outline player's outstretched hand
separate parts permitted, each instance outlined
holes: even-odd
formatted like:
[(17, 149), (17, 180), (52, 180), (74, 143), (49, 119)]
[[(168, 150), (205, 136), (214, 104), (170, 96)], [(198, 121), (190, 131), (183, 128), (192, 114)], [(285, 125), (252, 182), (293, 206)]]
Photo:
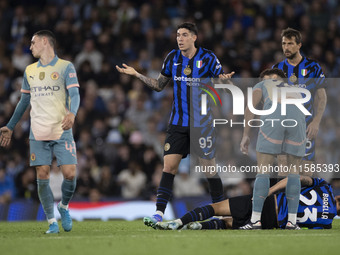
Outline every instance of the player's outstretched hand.
[[(226, 74), (221, 74), (219, 75), (219, 79), (220, 79), (222, 83), (232, 84), (233, 86), (233, 83), (231, 79), (232, 77), (235, 73), (234, 70), (233, 72)], [(226, 89), (224, 89), (225, 92), (229, 94), (230, 94), (230, 91)]]
[(116, 64), (116, 69), (121, 73), (127, 74), (130, 75), (135, 76), (137, 75), (137, 71), (134, 68), (127, 65), (123, 63), (122, 66), (123, 66), (122, 68), (117, 65)]
[(221, 74), (220, 73), (219, 78), (224, 79), (228, 79), (233, 78), (231, 77), (235, 74), (234, 70), (233, 72), (226, 74)]
[(248, 155), (248, 148), (250, 143), (250, 139), (249, 136), (243, 136), (240, 144), (240, 151), (244, 154)]
[(72, 129), (73, 123), (74, 125), (75, 115), (71, 112), (67, 114), (64, 118), (62, 122), (62, 129), (65, 130), (69, 130), (71, 127)]
[(0, 145), (3, 147), (5, 147), (9, 145), (10, 143), (13, 131), (11, 130), (6, 126), (5, 126), (0, 129), (1, 134), (0, 137)]

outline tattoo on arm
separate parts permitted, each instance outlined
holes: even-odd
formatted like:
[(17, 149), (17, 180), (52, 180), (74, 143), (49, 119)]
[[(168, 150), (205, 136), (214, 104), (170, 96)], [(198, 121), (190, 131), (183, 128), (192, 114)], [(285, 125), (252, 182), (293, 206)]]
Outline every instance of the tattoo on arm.
[(168, 83), (170, 79), (170, 77), (167, 77), (161, 74), (159, 76), (157, 80), (152, 78), (147, 77), (141, 74), (138, 74), (137, 77), (139, 79), (145, 83), (148, 87), (154, 90), (159, 92), (160, 91), (164, 89), (164, 88)]

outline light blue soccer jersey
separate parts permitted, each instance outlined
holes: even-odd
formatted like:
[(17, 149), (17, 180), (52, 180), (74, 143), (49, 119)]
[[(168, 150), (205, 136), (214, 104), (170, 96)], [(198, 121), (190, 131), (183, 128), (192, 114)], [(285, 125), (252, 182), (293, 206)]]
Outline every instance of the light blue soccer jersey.
[(57, 56), (48, 64), (44, 66), (38, 61), (28, 66), (25, 71), (21, 92), (24, 93), (30, 93), (31, 99), (31, 126), (30, 139), (41, 141), (52, 140), (58, 140), (63, 134), (72, 136), (72, 129), (67, 130), (63, 130), (61, 123), (65, 116), (69, 113), (70, 107), (70, 97), (67, 89), (74, 87), (79, 87), (79, 85), (75, 69), (72, 63), (68, 61), (60, 59)]
[[(260, 128), (256, 147), (256, 151), (263, 153), (276, 154), (274, 155), (285, 153), (300, 157), (304, 156), (306, 143), (306, 129), (305, 116), (296, 105), (286, 104), (286, 116), (281, 113), (281, 88), (289, 89), (290, 85), (287, 84), (280, 80), (275, 80), (267, 79), (255, 85), (254, 91), (261, 91), (263, 103), (263, 110), (270, 110), (273, 106), (274, 96), (275, 92), (277, 96), (277, 106), (274, 112), (261, 116), (261, 120), (263, 124)], [(301, 99), (302, 97), (300, 93), (287, 91), (286, 97), (292, 99), (292, 98)]]

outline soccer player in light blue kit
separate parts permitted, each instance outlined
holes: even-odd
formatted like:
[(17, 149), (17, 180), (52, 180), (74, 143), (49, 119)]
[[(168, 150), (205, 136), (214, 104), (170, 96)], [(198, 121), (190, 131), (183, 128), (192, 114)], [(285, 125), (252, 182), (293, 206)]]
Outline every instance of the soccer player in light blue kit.
[(58, 58), (55, 52), (56, 39), (53, 33), (47, 30), (42, 30), (35, 33), (32, 37), (30, 49), (34, 57), (40, 60), (28, 66), (25, 71), (21, 92), (22, 92), (21, 98), (10, 120), (7, 125), (1, 128), (0, 145), (5, 147), (9, 145), (13, 131), (15, 126), (21, 118), (30, 103), (31, 109), (30, 115), (31, 119), (30, 140), (30, 165), (36, 167), (37, 175), (38, 194), (49, 224), (49, 228), (45, 234), (59, 233), (59, 229), (57, 221), (54, 215), (54, 198), (49, 184), (50, 168), (54, 154), (63, 174), (64, 178), (61, 188), (62, 192), (62, 198), (57, 207), (61, 216), (62, 226), (65, 231), (71, 231), (72, 227), (72, 220), (68, 209), (68, 205), (74, 193), (76, 186), (76, 166), (77, 162), (76, 153), (76, 148), (72, 132), (72, 128), (80, 103), (79, 86), (75, 69), (72, 63)]
[[(306, 126), (304, 113), (295, 105), (286, 104), (286, 115), (281, 115), (281, 100), (278, 102), (276, 109), (273, 113), (260, 116), (264, 124), (260, 128), (256, 148), (259, 171), (254, 184), (252, 213), (250, 222), (239, 228), (244, 230), (258, 229), (262, 229), (261, 220), (261, 214), (264, 202), (269, 192), (270, 180), (270, 174), (269, 167), (273, 165), (276, 155), (287, 153), (287, 161), (289, 168), (289, 173), (286, 188), (286, 195), (288, 203), (288, 221), (285, 229), (300, 229), (296, 222), (298, 205), (301, 185), (298, 172), (298, 168), (305, 153), (306, 141)], [(282, 93), (281, 88), (291, 87), (281, 79), (286, 76), (282, 71), (277, 69), (268, 69), (262, 72), (261, 77), (265, 79), (256, 85), (253, 90), (253, 104), (255, 107), (262, 101), (264, 110), (270, 109), (273, 103), (274, 89), (279, 93)], [(240, 146), (241, 153), (248, 154), (248, 147), (250, 143), (249, 133), (251, 127), (246, 124), (244, 129), (243, 136)], [(250, 112), (248, 104), (245, 114), (245, 123), (254, 118), (255, 114)], [(295, 93), (287, 92), (287, 98), (291, 98), (302, 99), (301, 93)], [(295, 120), (295, 126), (283, 126), (282, 120)], [(274, 122), (267, 120), (279, 120)]]

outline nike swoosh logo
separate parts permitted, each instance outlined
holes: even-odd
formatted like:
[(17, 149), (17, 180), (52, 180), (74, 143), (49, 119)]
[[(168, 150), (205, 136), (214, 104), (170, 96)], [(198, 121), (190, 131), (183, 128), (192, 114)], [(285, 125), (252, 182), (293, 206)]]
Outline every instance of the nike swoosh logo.
[(177, 66), (181, 64), (182, 63), (174, 63), (174, 66)]
[(212, 153), (212, 151), (211, 151), (207, 153), (204, 153), (205, 157), (206, 156)]

